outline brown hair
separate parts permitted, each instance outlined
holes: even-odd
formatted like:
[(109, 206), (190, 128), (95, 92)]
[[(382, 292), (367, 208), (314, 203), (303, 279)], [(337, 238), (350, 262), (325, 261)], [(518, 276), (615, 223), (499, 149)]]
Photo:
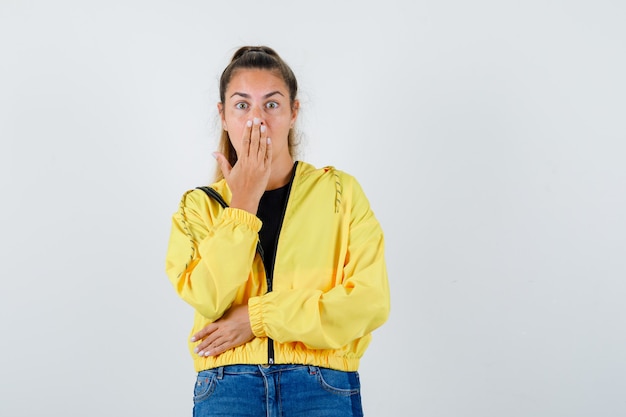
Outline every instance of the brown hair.
[[(274, 72), (282, 78), (288, 88), (289, 92), (290, 103), (293, 109), (297, 94), (297, 81), (294, 74), (291, 69), (286, 63), (273, 49), (266, 46), (245, 46), (238, 49), (234, 54), (231, 61), (221, 74), (219, 87), (220, 101), (224, 105), (226, 90), (232, 78), (239, 69), (261, 69)], [(231, 142), (227, 131), (223, 130), (222, 131), (218, 146), (218, 151), (222, 153), (233, 167), (237, 161), (237, 157), (236, 152)], [(295, 151), (296, 143), (294, 129), (289, 129), (288, 140), (289, 153), (293, 156)], [(224, 177), (218, 165), (215, 176), (216, 181)]]

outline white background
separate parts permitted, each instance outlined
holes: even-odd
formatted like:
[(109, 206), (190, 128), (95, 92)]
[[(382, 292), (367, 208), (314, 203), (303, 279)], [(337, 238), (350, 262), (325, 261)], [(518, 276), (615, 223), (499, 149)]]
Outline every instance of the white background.
[(364, 407), (368, 416), (534, 416), (622, 416), (626, 414), (626, 167), (626, 7), (622, 1), (364, 1), (20, 1), (0, 0), (0, 180), (1, 187), (0, 416), (190, 416), (194, 372), (185, 347), (193, 311), (177, 297), (163, 271), (171, 217), (184, 191), (210, 181), (217, 131), (218, 76), (237, 47), (248, 43), (273, 46), (293, 68), (301, 85), (302, 158), (318, 166), (333, 165), (359, 178), (386, 233), (393, 311), (387, 324), (378, 330), (361, 366)]

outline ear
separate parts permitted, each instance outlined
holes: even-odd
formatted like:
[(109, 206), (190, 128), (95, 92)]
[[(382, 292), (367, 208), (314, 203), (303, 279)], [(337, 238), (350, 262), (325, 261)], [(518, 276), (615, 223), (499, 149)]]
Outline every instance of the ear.
[(224, 115), (224, 110), (223, 105), (220, 101), (219, 103), (218, 101), (217, 106), (221, 121), (223, 130), (228, 131), (227, 126)]
[(293, 128), (295, 124), (298, 114), (300, 106), (299, 100), (295, 99), (293, 104), (292, 107), (292, 114), (291, 119), (290, 128)]

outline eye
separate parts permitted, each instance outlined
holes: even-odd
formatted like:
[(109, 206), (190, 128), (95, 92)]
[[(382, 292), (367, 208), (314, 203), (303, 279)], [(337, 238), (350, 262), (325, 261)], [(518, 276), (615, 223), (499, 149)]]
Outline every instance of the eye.
[(271, 101), (273, 102), (269, 102), (266, 104), (266, 108), (271, 109), (275, 109), (279, 106), (277, 102), (275, 102)]
[(238, 102), (240, 103), (236, 103), (235, 106), (236, 109), (244, 110), (248, 108), (248, 104), (244, 102)]

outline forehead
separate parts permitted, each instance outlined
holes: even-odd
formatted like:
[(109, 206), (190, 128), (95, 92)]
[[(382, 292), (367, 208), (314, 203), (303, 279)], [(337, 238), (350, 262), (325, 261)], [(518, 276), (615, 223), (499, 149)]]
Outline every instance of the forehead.
[(238, 69), (233, 74), (226, 90), (226, 98), (228, 99), (233, 92), (240, 92), (250, 94), (265, 94), (271, 91), (281, 91), (286, 97), (288, 89), (286, 84), (277, 72), (263, 69)]

